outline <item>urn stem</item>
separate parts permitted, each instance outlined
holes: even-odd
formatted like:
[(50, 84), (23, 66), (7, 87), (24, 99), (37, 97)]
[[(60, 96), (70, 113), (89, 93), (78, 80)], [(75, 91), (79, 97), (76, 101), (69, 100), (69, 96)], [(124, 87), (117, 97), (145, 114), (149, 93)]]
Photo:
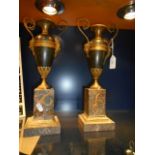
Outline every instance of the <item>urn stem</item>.
[(39, 89), (48, 89), (49, 87), (47, 84), (46, 80), (47, 79), (43, 78), (41, 84), (36, 88)]
[(97, 39), (100, 39), (102, 34), (102, 29), (99, 27), (95, 29), (95, 34)]
[(40, 73), (42, 80), (41, 84), (36, 88), (38, 89), (45, 89), (49, 88), (48, 83), (47, 85), (46, 79), (51, 69), (51, 67), (43, 67), (39, 66), (41, 67), (37, 67), (38, 69), (39, 74)]
[(94, 89), (98, 89), (102, 88), (98, 82), (98, 80), (102, 72), (102, 69), (100, 68), (91, 68), (91, 73), (94, 81), (93, 84), (89, 87)]
[(49, 25), (45, 23), (45, 24), (42, 25), (42, 34), (48, 34)]

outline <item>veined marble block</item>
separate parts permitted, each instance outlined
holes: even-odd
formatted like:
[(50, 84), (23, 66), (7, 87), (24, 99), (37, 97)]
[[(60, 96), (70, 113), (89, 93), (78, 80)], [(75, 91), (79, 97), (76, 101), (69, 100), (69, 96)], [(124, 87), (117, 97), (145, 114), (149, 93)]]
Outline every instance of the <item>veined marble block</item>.
[(39, 89), (34, 89), (34, 104), (33, 113), (34, 119), (49, 119), (53, 118), (54, 114), (54, 89), (52, 88), (48, 89), (41, 90)]
[(54, 113), (54, 89), (52, 88), (48, 89), (35, 89), (34, 92), (34, 101), (33, 116), (28, 118), (25, 125), (24, 132), (24, 136), (26, 137), (40, 135), (47, 135), (60, 134), (61, 130), (61, 127), (60, 122), (58, 118)]
[(106, 116), (106, 90), (104, 89), (96, 89), (86, 88), (84, 94), (84, 113), (79, 115), (78, 118), (79, 125), (81, 129), (85, 132), (102, 131), (110, 131), (115, 129), (115, 122), (110, 119), (110, 118)]

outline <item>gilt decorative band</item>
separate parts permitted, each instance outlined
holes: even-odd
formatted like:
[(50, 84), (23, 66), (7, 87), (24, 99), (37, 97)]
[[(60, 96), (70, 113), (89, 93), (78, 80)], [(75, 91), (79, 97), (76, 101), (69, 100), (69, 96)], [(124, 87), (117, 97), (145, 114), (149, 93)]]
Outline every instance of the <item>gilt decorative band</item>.
[(95, 51), (95, 50), (103, 52), (108, 52), (109, 51), (109, 47), (105, 44), (92, 44), (89, 42), (90, 43), (86, 43), (84, 46), (84, 51), (86, 52), (91, 51)]
[(49, 73), (51, 69), (51, 67), (44, 67), (40, 66), (36, 68), (38, 69), (38, 71), (43, 79), (45, 79)]
[(98, 78), (101, 74), (103, 69), (99, 68), (92, 68), (90, 69), (94, 79), (98, 79)]
[(40, 46), (44, 47), (55, 48), (56, 47), (55, 43), (49, 40), (44, 40), (46, 41), (40, 40), (41, 41), (38, 40), (34, 42), (34, 46), (36, 47), (40, 47)]

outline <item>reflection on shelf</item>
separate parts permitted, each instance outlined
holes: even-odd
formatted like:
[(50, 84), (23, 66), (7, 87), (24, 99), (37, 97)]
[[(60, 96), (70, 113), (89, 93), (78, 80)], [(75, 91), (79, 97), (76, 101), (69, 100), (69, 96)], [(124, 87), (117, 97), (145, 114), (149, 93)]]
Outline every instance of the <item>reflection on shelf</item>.
[(53, 152), (54, 146), (52, 146), (56, 143), (59, 143), (61, 138), (59, 134), (57, 135), (53, 135), (41, 136), (41, 137), (38, 142), (38, 144), (37, 144), (35, 149), (33, 153), (33, 154), (40, 155), (49, 155)]
[(82, 143), (77, 144), (79, 143), (70, 143), (70, 151), (71, 155), (82, 155), (86, 154), (91, 155), (106, 155), (106, 140), (109, 139), (113, 138), (115, 136), (115, 132), (89, 132), (85, 133), (81, 131), (81, 136), (83, 141), (83, 145)]

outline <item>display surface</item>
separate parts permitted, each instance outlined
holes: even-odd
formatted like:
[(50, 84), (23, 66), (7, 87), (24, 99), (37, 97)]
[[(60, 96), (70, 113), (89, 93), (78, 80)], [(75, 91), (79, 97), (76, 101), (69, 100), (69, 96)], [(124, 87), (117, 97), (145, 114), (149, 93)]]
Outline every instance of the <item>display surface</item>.
[[(132, 139), (134, 141), (135, 137), (134, 132), (135, 128), (134, 119), (134, 114), (126, 111), (115, 111), (111, 112), (108, 112), (108, 115), (113, 118), (115, 122), (118, 122), (115, 131), (97, 132), (84, 132), (79, 129), (77, 121), (78, 119), (77, 117), (78, 113), (71, 114), (69, 113), (57, 113), (58, 117), (59, 116), (62, 127), (62, 131), (60, 135), (55, 135), (41, 136), (38, 141), (37, 144), (32, 152), (32, 155), (44, 154), (51, 155), (49, 154), (58, 155), (111, 155), (125, 155), (125, 151), (129, 148), (129, 143)], [(31, 144), (31, 141), (29, 141), (29, 144)], [(26, 147), (26, 141), (25, 144), (23, 143)]]

